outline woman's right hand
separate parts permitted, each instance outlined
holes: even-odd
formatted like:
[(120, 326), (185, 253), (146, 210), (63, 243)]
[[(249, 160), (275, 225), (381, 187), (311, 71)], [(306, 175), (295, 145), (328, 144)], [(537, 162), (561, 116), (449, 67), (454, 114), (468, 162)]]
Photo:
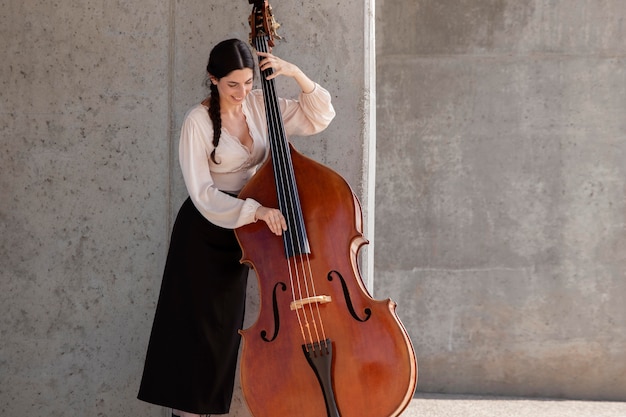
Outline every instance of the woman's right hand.
[(278, 236), (281, 236), (283, 232), (287, 230), (287, 226), (286, 221), (282, 213), (277, 209), (261, 206), (256, 210), (255, 217), (256, 220), (263, 220), (274, 234)]

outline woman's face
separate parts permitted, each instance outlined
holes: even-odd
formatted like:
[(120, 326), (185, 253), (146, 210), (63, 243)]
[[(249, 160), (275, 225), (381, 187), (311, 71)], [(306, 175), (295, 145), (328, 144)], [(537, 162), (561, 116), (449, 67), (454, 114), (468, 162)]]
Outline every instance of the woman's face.
[(253, 86), (253, 70), (249, 68), (243, 68), (245, 69), (234, 70), (225, 76), (219, 79), (211, 76), (211, 80), (217, 87), (220, 98), (220, 105), (223, 106), (240, 105), (251, 90)]

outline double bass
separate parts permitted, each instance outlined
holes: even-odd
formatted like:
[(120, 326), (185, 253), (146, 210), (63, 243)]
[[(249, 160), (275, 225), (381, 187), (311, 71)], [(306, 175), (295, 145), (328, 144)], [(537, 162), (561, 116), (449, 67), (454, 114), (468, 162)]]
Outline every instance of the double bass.
[[(243, 252), (241, 261), (256, 271), (260, 294), (259, 314), (255, 323), (242, 331), (240, 377), (243, 394), (251, 414), (255, 417), (396, 417), (409, 405), (417, 384), (417, 361), (408, 333), (395, 313), (396, 305), (392, 300), (375, 300), (369, 294), (359, 274), (357, 256), (360, 248), (367, 243), (362, 233), (362, 214), (359, 201), (345, 180), (331, 169), (297, 152), (285, 135), (274, 80), (265, 79), (272, 72), (271, 68), (262, 72), (261, 79), (268, 127), (269, 157), (239, 194), (240, 199), (253, 198), (264, 206), (280, 208), (287, 222), (287, 229), (282, 236), (276, 236), (260, 221), (234, 230)], [(251, 28), (250, 39), (256, 51), (268, 52), (274, 46), (277, 24), (267, 0), (249, 0), (254, 6), (249, 19)]]

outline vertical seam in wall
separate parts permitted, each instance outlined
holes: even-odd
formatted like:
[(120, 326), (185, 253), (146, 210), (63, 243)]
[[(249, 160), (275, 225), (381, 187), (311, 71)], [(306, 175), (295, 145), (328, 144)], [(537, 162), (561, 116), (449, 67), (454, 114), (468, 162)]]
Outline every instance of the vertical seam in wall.
[(168, 127), (167, 132), (168, 148), (167, 163), (168, 181), (166, 193), (167, 215), (166, 222), (167, 227), (165, 236), (169, 236), (172, 227), (171, 222), (172, 216), (173, 172), (174, 144), (173, 137), (175, 126), (174, 97), (175, 67), (175, 48), (176, 44), (175, 40), (175, 0), (170, 0), (168, 14), (168, 38), (169, 42), (168, 47), (167, 89), (168, 101), (167, 105), (168, 119)]
[(376, 168), (376, 77), (375, 24), (375, 0), (365, 0), (364, 5), (364, 84), (365, 89), (364, 106), (364, 137), (363, 141), (364, 157), (366, 164), (363, 168), (364, 196), (364, 228), (365, 236), (369, 241), (366, 254), (366, 265), (365, 269), (366, 277), (366, 286), (373, 297), (374, 293), (374, 261), (375, 239), (375, 190)]

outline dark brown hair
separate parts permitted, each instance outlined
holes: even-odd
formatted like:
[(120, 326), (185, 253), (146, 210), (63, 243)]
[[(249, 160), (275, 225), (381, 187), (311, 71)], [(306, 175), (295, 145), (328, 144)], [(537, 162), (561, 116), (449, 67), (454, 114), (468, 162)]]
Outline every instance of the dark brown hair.
[[(248, 45), (238, 39), (228, 39), (217, 44), (211, 51), (206, 69), (210, 77), (214, 77), (218, 80), (227, 75), (234, 70), (249, 68), (254, 71), (254, 60), (253, 55)], [(206, 80), (209, 85), (211, 93), (210, 96), (208, 112), (213, 125), (213, 141), (214, 149), (210, 156), (214, 163), (218, 163), (215, 158), (215, 150), (219, 143), (221, 128), (220, 105), (219, 95), (217, 87), (210, 80)]]

